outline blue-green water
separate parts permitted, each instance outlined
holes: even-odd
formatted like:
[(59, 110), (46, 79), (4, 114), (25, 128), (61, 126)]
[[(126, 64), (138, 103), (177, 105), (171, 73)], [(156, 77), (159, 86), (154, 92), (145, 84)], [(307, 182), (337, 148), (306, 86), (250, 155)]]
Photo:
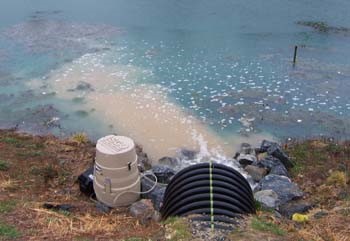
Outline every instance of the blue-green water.
[[(245, 135), (266, 131), (278, 137), (328, 135), (349, 138), (350, 90), (350, 31), (319, 32), (312, 28), (299, 25), (297, 21), (321, 21), (335, 27), (350, 27), (350, 2), (345, 0), (323, 0), (319, 1), (301, 0), (275, 0), (271, 1), (255, 0), (218, 0), (214, 1), (204, 0), (155, 0), (151, 1), (139, 0), (77, 0), (47, 1), (2, 0), (0, 4), (0, 126), (5, 127), (17, 126), (35, 132), (50, 131), (57, 134), (86, 130), (95, 138), (111, 131), (111, 124), (80, 110), (79, 106), (57, 94), (50, 86), (50, 71), (57, 70), (89, 53), (96, 57), (104, 66), (113, 65), (133, 66), (145, 70), (138, 75), (136, 85), (145, 83), (159, 87), (169, 99), (187, 113), (192, 114), (220, 136), (227, 136), (239, 132)], [(41, 79), (43, 83), (35, 89), (26, 84), (33, 79)], [(292, 59), (295, 44), (299, 46), (297, 63), (293, 68)], [(60, 119), (60, 124), (50, 125), (56, 116)]]

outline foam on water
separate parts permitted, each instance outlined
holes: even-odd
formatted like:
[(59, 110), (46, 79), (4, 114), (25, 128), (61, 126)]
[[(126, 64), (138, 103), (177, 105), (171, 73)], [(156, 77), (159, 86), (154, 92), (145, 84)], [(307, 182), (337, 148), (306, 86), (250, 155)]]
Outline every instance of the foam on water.
[[(130, 65), (118, 65), (114, 64), (108, 65), (103, 64), (104, 53), (99, 54), (87, 54), (69, 64), (65, 65), (61, 68), (51, 72), (47, 78), (35, 79), (29, 82), (29, 86), (34, 89), (40, 88), (41, 85), (47, 85), (48, 91), (56, 91), (56, 97), (66, 100), (72, 100), (78, 97), (84, 99), (79, 105), (79, 109), (94, 109), (89, 118), (98, 119), (103, 126), (114, 126), (111, 130), (123, 135), (130, 136), (143, 145), (146, 152), (155, 160), (166, 155), (174, 155), (178, 148), (187, 148), (200, 151), (196, 161), (211, 160), (222, 161), (233, 155), (236, 149), (243, 140), (252, 143), (256, 143), (272, 136), (255, 134), (243, 139), (238, 135), (233, 135), (225, 139), (219, 136), (209, 129), (207, 125), (171, 101), (167, 96), (167, 88), (158, 85), (139, 82), (143, 77), (152, 78), (152, 71)], [(78, 88), (83, 84), (85, 89)], [(99, 129), (99, 125), (91, 128)]]

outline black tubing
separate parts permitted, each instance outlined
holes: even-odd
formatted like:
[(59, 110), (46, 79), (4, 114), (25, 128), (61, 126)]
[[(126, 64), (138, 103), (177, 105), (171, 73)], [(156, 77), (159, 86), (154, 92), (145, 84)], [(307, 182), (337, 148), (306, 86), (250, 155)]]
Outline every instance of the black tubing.
[[(202, 163), (194, 165), (193, 165), (186, 168), (177, 173), (172, 179), (172, 182), (168, 183), (167, 191), (169, 187), (169, 189), (168, 193), (174, 184), (175, 185), (179, 182), (190, 177), (201, 174), (209, 174), (208, 167), (209, 169), (209, 164), (207, 163)], [(213, 163), (213, 169), (212, 167), (213, 174), (216, 173), (224, 176), (229, 177), (236, 181), (241, 185), (246, 188), (246, 189), (251, 190), (249, 183), (246, 180), (240, 173), (232, 168), (229, 167), (221, 164)], [(165, 195), (168, 192), (166, 191)]]
[[(217, 208), (216, 208), (213, 213), (214, 215), (214, 221), (216, 216), (225, 216), (231, 218), (242, 218), (242, 215), (240, 214), (236, 214), (223, 209)], [(207, 208), (198, 208), (185, 213), (184, 215), (200, 214), (203, 215), (209, 215), (211, 214), (211, 210)]]
[[(214, 222), (219, 222), (233, 224), (238, 224), (237, 220), (232, 218), (230, 218), (226, 216), (220, 215), (216, 215), (214, 218)], [(191, 220), (196, 221), (210, 222), (211, 220), (211, 216), (209, 215), (201, 215), (197, 216), (191, 217)], [(231, 226), (230, 228), (232, 228)]]
[[(164, 197), (162, 206), (160, 211), (164, 220), (170, 216), (182, 216), (192, 214), (197, 214), (214, 215), (214, 220), (220, 216), (220, 220), (229, 221), (221, 216), (232, 218), (241, 217), (242, 214), (255, 213), (255, 206), (253, 194), (249, 184), (245, 178), (237, 171), (227, 166), (221, 164), (213, 163), (211, 167), (211, 174), (209, 163), (200, 163), (189, 167), (182, 170), (175, 175), (167, 186)], [(211, 208), (212, 201), (212, 210)]]
[[(189, 184), (175, 191), (169, 195), (165, 196), (166, 200), (163, 204), (164, 208), (185, 198), (190, 197), (196, 194), (203, 193), (210, 194), (210, 186), (209, 188), (210, 180), (201, 180)], [(228, 184), (220, 181), (214, 180), (213, 183), (213, 193), (220, 193), (231, 197), (242, 203), (247, 204), (247, 206), (254, 206), (254, 202), (252, 202), (252, 198), (244, 193), (237, 187), (231, 186)]]
[[(213, 212), (214, 217), (217, 216), (226, 216), (230, 218), (241, 218), (242, 216), (243, 215), (239, 214), (229, 211), (228, 210), (216, 207)], [(202, 214), (211, 215), (211, 209), (209, 208), (196, 208), (194, 209), (189, 211), (182, 214), (177, 216), (185, 216), (193, 214)], [(174, 216), (176, 216), (175, 214)], [(215, 218), (214, 219), (215, 221)]]
[[(187, 172), (185, 175), (181, 175), (178, 179), (176, 175), (171, 179), (175, 181), (169, 183), (169, 186), (168, 184), (164, 197), (168, 196), (170, 192), (171, 194), (175, 188), (175, 190), (180, 189), (181, 186), (185, 186), (188, 182), (192, 182), (196, 176), (201, 177), (195, 180), (202, 179), (202, 175), (207, 175), (207, 180), (209, 180), (209, 174), (208, 167), (205, 171), (205, 169), (193, 170), (191, 172)], [(240, 190), (245, 193), (252, 198), (253, 198), (253, 194), (251, 189), (248, 183), (244, 178), (244, 177), (239, 174), (241, 176), (235, 175), (235, 178), (240, 178), (243, 180), (237, 181), (233, 177), (231, 173), (220, 170), (213, 170), (212, 177), (214, 180), (217, 179), (227, 182), (231, 183), (234, 186), (239, 187)], [(190, 178), (191, 178), (190, 181), (185, 181)], [(247, 185), (244, 185), (244, 181), (245, 183)]]
[[(178, 209), (190, 201), (192, 202), (196, 202), (201, 201), (210, 200), (210, 193), (206, 192), (206, 193), (197, 194), (192, 196), (188, 196), (187, 198), (183, 199), (179, 199), (179, 201), (176, 201), (169, 203), (169, 208), (167, 208), (167, 212), (163, 214), (166, 216), (170, 213), (174, 212), (177, 208)], [(238, 214), (242, 211), (244, 211), (241, 213), (249, 213), (254, 211), (254, 207), (249, 207), (242, 202), (237, 200), (236, 199), (226, 195), (215, 193), (213, 194), (213, 198), (214, 204), (216, 201), (220, 201), (229, 203), (235, 206), (239, 209)]]
[[(168, 193), (167, 191), (164, 196), (171, 195), (170, 193), (175, 193), (176, 191), (181, 189), (182, 190), (186, 188), (184, 187), (190, 187), (190, 185), (194, 186), (193, 182), (202, 180), (209, 181), (209, 173), (205, 174), (197, 174), (199, 175), (194, 174), (190, 177), (186, 179), (181, 180), (181, 181), (176, 183), (176, 185), (172, 185), (167, 187)], [(221, 181), (227, 183), (227, 185), (231, 185), (232, 188), (237, 187), (237, 192), (239, 192), (242, 196), (246, 196), (249, 198), (253, 198), (253, 195), (250, 188), (248, 191), (246, 188), (242, 188), (241, 184), (237, 182), (229, 177), (223, 175), (219, 175), (222, 173), (213, 173), (212, 178), (213, 181)], [(171, 196), (169, 196), (169, 199), (171, 199)]]

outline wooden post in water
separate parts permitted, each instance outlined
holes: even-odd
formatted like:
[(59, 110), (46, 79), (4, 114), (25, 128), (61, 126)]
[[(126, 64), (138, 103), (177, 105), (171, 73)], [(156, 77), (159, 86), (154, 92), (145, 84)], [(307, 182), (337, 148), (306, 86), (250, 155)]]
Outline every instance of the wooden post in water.
[(298, 46), (295, 46), (294, 51), (293, 61), (293, 65), (297, 64), (296, 63), (297, 50)]

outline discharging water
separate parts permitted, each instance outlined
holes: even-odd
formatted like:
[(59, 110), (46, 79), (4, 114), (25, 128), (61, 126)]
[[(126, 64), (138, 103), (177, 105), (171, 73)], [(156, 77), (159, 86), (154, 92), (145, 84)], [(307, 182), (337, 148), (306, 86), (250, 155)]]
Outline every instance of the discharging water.
[[(291, 1), (231, 1), (227, 0), (209, 1), (205, 0), (183, 1), (125, 1), (121, 0), (87, 1), (36, 1), (28, 7), (23, 0), (8, 0), (0, 3), (0, 95), (0, 127), (13, 127), (37, 133), (51, 132), (58, 135), (67, 136), (74, 132), (87, 132), (94, 140), (111, 132), (130, 136), (143, 145), (154, 160), (165, 155), (173, 155), (178, 147), (201, 150), (202, 155), (231, 156), (238, 144), (245, 141), (254, 144), (265, 138), (302, 137), (325, 135), (348, 138), (350, 134), (350, 98), (348, 94), (350, 90), (350, 42), (349, 17), (350, 3), (344, 0), (313, 2), (301, 0)], [(293, 67), (291, 60), (295, 44), (299, 46), (297, 64)]]

